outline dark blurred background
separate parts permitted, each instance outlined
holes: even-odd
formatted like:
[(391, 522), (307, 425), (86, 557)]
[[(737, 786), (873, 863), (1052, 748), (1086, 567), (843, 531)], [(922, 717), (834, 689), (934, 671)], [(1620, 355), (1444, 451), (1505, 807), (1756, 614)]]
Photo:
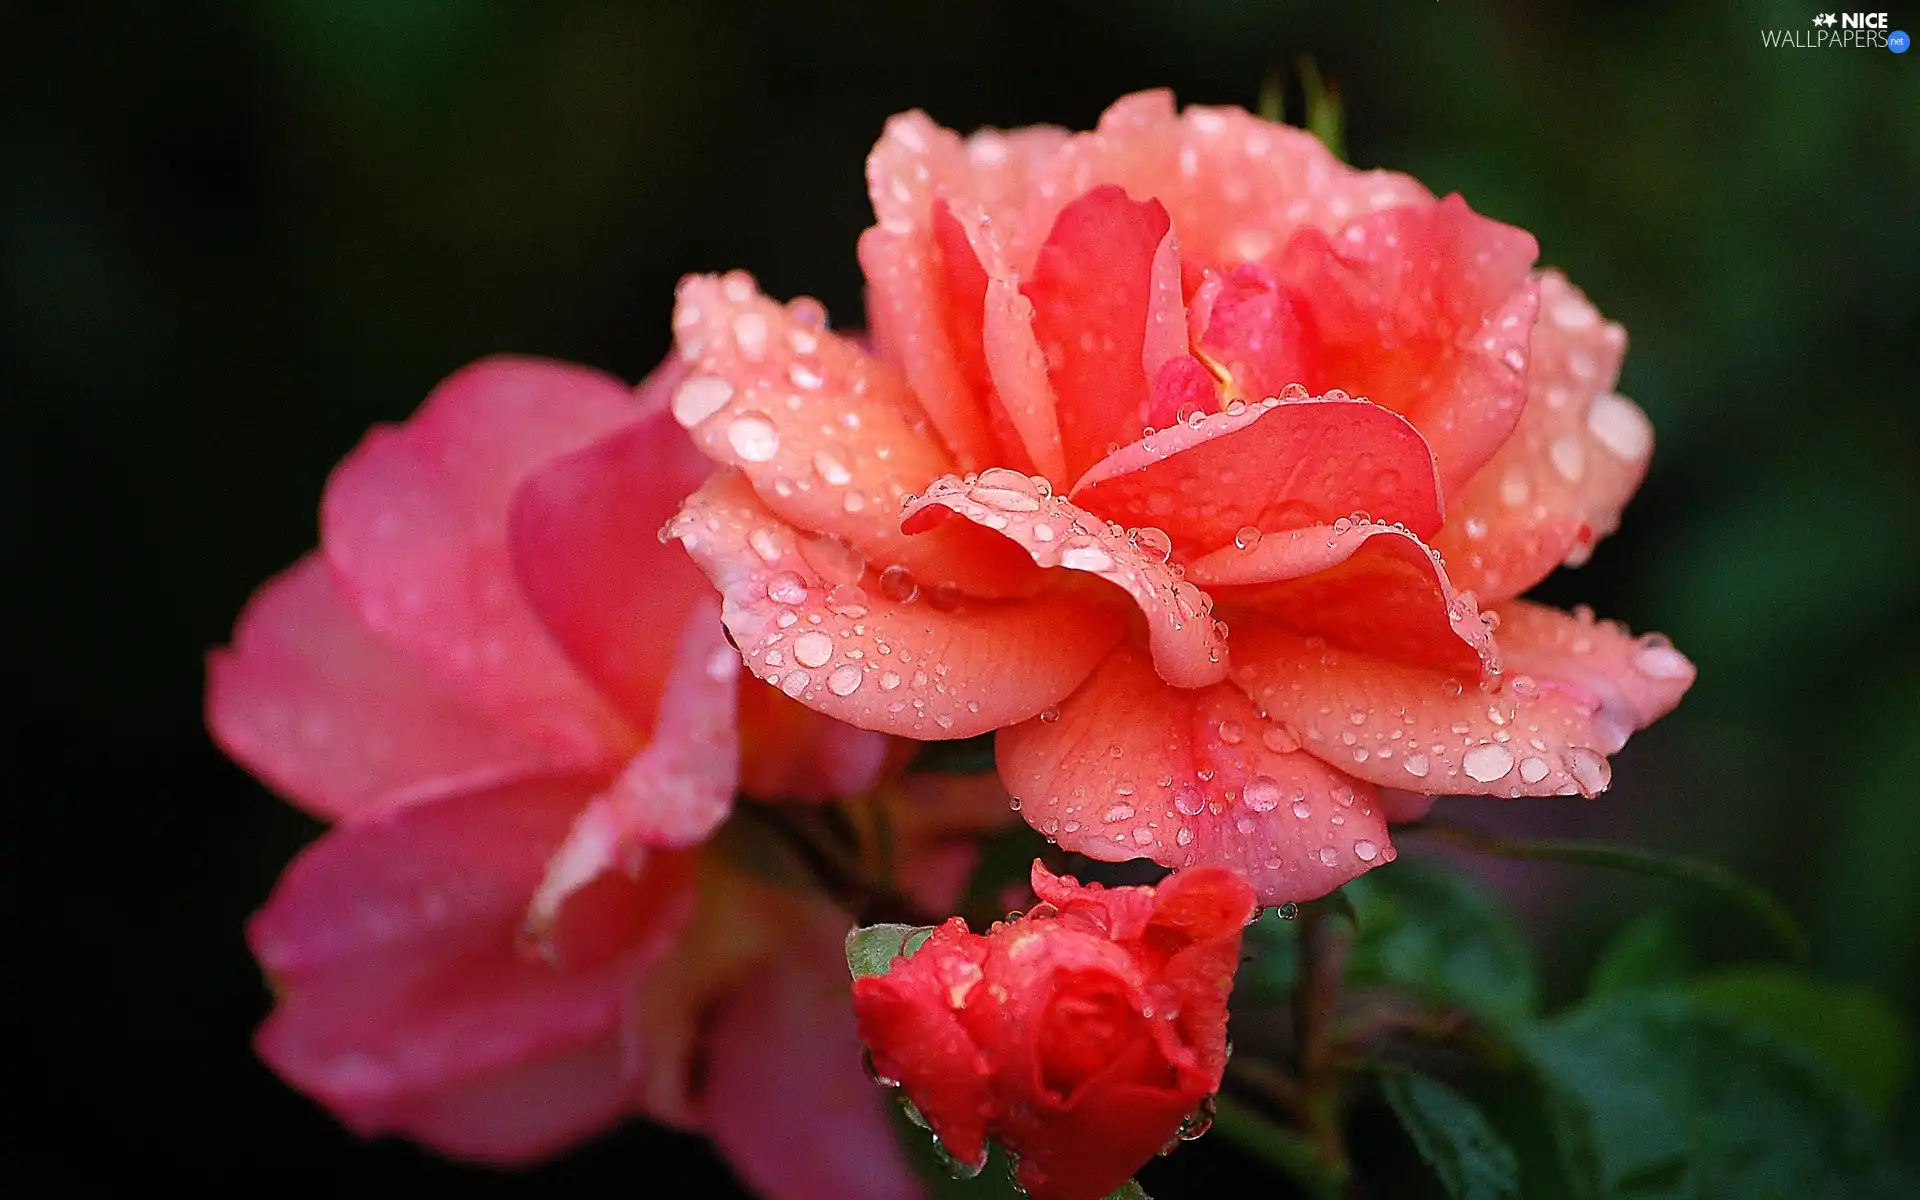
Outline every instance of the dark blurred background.
[[(1920, 1004), (1920, 442), (1913, 371), (1920, 315), (1920, 54), (1762, 49), (1759, 29), (1806, 27), (1807, 4), (1284, 3), (1279, 0), (1005, 0), (986, 4), (354, 0), (35, 6), (0, 1), (0, 485), (15, 749), (7, 802), (9, 1169), (48, 1158), (72, 1181), (99, 1171), (337, 1189), (389, 1180), (480, 1192), (615, 1184), (725, 1194), (727, 1173), (700, 1144), (636, 1126), (531, 1177), (455, 1169), (400, 1145), (360, 1146), (253, 1061), (247, 1037), (269, 1002), (239, 932), (286, 859), (316, 831), (215, 752), (200, 728), (201, 663), (255, 585), (311, 545), (323, 476), (371, 422), (404, 417), (446, 372), (494, 350), (548, 353), (639, 377), (664, 353), (672, 285), (682, 272), (748, 266), (774, 296), (813, 293), (846, 325), (858, 321), (855, 236), (868, 221), (861, 162), (887, 114), (917, 105), (957, 128), (1049, 121), (1084, 128), (1121, 92), (1168, 83), (1187, 101), (1252, 104), (1267, 73), (1310, 51), (1344, 95), (1352, 160), (1400, 168), (1522, 227), (1632, 336), (1622, 389), (1651, 412), (1660, 439), (1651, 475), (1618, 535), (1543, 592), (1672, 635), (1702, 671), (1683, 708), (1624, 752), (1604, 800), (1455, 805), (1455, 812), (1519, 830), (1635, 841), (1725, 860), (1775, 887), (1815, 932), (1822, 971), (1880, 986), (1914, 1018)], [(1571, 867), (1497, 870), (1539, 936), (1556, 996), (1577, 990), (1598, 939), (1646, 906), (1675, 906), (1710, 963), (1765, 946), (1735, 913), (1692, 894)], [(1211, 1138), (1166, 1164), (1160, 1186), (1199, 1195), (1236, 1164)], [(1892, 26), (1920, 30), (1913, 5)]]

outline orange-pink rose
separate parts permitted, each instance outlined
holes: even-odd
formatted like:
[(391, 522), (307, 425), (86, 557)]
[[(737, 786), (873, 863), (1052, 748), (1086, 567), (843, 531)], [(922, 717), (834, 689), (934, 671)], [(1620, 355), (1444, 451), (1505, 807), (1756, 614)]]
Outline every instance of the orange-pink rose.
[(1381, 792), (1594, 795), (1609, 784), (1609, 754), (1680, 700), (1694, 668), (1665, 641), (1515, 599), (1613, 529), (1651, 454), (1649, 422), (1612, 389), (1625, 336), (1557, 273), (1535, 271), (1535, 240), (1395, 173), (1348, 169), (1308, 135), (1231, 109), (1187, 108), (1158, 91), (1121, 99), (1089, 134), (1042, 128), (961, 138), (914, 112), (894, 119), (867, 164), (877, 224), (861, 238), (873, 345), (830, 332), (816, 302), (772, 303), (742, 273), (684, 280), (673, 322), (687, 373), (671, 409), (719, 470), (669, 526), (724, 593), (724, 619), (752, 672), (811, 707), (861, 727), (930, 740), (998, 731), (999, 772), (1038, 830), (1091, 857), (1234, 867), (1267, 903), (1314, 897), (1393, 857)]

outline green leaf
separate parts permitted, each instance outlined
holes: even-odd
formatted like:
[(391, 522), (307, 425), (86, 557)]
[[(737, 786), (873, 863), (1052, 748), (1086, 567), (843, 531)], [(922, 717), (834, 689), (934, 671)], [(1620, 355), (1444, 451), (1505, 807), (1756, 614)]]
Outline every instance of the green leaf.
[(1617, 991), (1676, 983), (1687, 975), (1691, 957), (1682, 928), (1671, 912), (1659, 910), (1641, 916), (1613, 937), (1596, 962), (1590, 979), (1589, 994), (1598, 996)]
[(1434, 1170), (1451, 1200), (1516, 1200), (1519, 1195), (1519, 1167), (1513, 1150), (1500, 1138), (1481, 1111), (1464, 1096), (1436, 1080), (1415, 1072), (1392, 1072), (1382, 1077), (1383, 1093), (1422, 1157)]
[(1877, 1116), (1889, 1115), (1907, 1079), (1911, 1065), (1911, 1038), (1902, 1020), (1878, 994), (1866, 988), (1823, 981), (1801, 974), (1756, 966), (1720, 972), (1693, 982), (1688, 991), (1701, 1005), (1796, 1048), (1839, 1083), (1851, 1089)]
[(1153, 1200), (1137, 1181), (1130, 1180), (1126, 1184), (1109, 1195), (1105, 1200)]
[(1497, 1024), (1521, 1019), (1534, 1010), (1537, 993), (1536, 972), (1530, 948), (1520, 931), (1490, 895), (1463, 876), (1404, 859), (1389, 870), (1371, 872), (1344, 888), (1356, 915), (1356, 939), (1349, 958), (1349, 982), (1402, 988), (1439, 1005), (1463, 1008)]
[(1517, 860), (1559, 861), (1632, 872), (1710, 889), (1742, 907), (1766, 927), (1794, 958), (1804, 962), (1810, 955), (1810, 941), (1794, 916), (1769, 891), (1727, 868), (1705, 859), (1600, 842), (1512, 839), (1469, 827), (1436, 822), (1407, 827), (1408, 831), (1438, 836), (1478, 851)]
[(1593, 1000), (1550, 1020), (1527, 1022), (1518, 1039), (1542, 1082), (1565, 1171), (1579, 1196), (1591, 1200), (1710, 1200), (1724, 1196), (1751, 1200), (1890, 1200), (1906, 1193), (1866, 1109), (1772, 1042), (1675, 991), (1633, 991)]
[(845, 953), (851, 975), (854, 979), (889, 974), (896, 956), (910, 955), (923, 943), (934, 927), (900, 924), (878, 924), (849, 930), (845, 941)]

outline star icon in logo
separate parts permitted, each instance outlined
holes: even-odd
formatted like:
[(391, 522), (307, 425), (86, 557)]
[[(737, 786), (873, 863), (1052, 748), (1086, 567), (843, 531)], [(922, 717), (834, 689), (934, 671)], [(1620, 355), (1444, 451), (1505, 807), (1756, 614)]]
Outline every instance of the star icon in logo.
[(1831, 27), (1837, 23), (1835, 14), (1831, 13), (1817, 14), (1812, 20), (1812, 23), (1817, 26)]

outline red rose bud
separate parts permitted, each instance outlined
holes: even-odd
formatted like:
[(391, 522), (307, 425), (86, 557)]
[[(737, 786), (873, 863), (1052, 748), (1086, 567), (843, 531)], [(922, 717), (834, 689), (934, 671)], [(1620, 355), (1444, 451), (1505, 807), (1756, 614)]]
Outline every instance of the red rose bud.
[(1226, 1011), (1244, 926), (1254, 910), (1253, 889), (1242, 877), (1221, 868), (1199, 868), (1174, 875), (1157, 887), (1103, 888), (1056, 876), (1036, 861), (1032, 873), (1036, 909), (978, 936), (956, 917), (934, 931), (911, 957), (895, 958), (891, 973), (856, 979), (852, 991), (862, 1039), (870, 1050), (875, 1076), (898, 1084), (962, 1168), (984, 1162), (990, 1136), (1014, 1157), (1016, 1180), (1037, 1200), (1098, 1200), (1120, 1187), (1163, 1146), (1175, 1139), (1218, 1089), (1227, 1057)]

